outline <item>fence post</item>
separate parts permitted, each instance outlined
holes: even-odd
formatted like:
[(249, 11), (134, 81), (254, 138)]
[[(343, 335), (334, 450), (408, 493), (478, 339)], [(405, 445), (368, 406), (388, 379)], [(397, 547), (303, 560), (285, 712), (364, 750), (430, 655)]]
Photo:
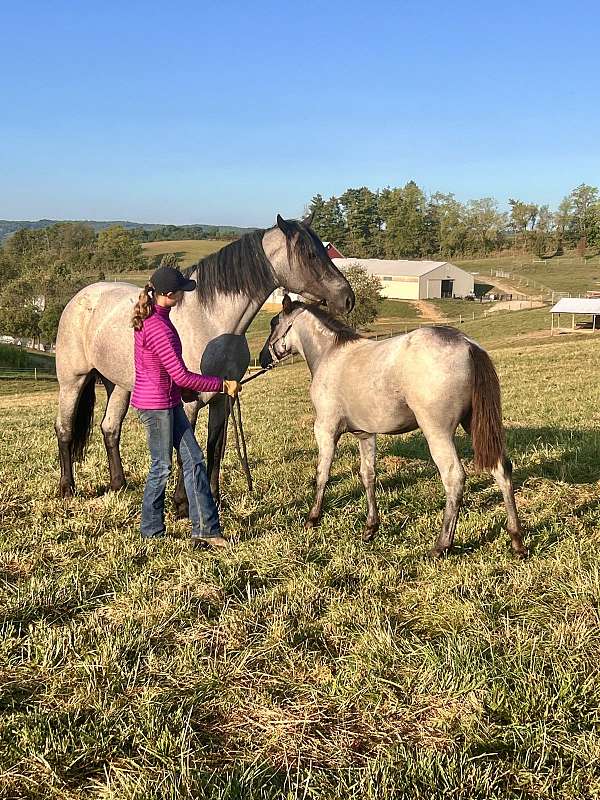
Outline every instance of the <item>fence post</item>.
[(37, 381), (37, 368), (34, 368), (34, 380)]

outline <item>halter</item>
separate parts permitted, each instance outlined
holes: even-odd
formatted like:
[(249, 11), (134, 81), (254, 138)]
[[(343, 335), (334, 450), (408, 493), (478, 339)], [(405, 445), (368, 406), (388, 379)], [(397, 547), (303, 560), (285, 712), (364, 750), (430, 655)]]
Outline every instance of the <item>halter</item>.
[(277, 364), (286, 357), (286, 355), (280, 356), (277, 355), (274, 348), (277, 343), (283, 342), (284, 351), (287, 347), (285, 338), (289, 332), (293, 324), (293, 320), (288, 326), (284, 332), (276, 341), (270, 342), (268, 347), (269, 351), (274, 363)]

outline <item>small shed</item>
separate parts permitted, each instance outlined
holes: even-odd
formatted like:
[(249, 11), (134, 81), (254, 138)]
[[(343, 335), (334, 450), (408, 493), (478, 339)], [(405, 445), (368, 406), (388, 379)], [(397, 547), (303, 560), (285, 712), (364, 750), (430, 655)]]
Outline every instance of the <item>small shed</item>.
[(594, 331), (598, 329), (597, 317), (600, 317), (600, 298), (562, 298), (551, 308), (551, 334), (561, 329), (560, 320), (560, 314), (571, 314), (571, 321), (570, 330), (575, 330), (575, 317), (583, 315), (587, 317), (591, 317), (591, 329)]

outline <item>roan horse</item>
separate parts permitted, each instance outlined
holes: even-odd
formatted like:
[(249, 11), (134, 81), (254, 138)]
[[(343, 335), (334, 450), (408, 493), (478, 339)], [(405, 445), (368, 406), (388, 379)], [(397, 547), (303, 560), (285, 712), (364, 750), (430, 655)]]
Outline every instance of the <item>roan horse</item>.
[[(171, 318), (181, 336), (184, 360), (190, 369), (230, 379), (241, 379), (249, 364), (250, 356), (244, 333), (271, 292), (279, 285), (317, 301), (324, 301), (339, 313), (352, 310), (355, 297), (347, 281), (331, 261), (320, 240), (310, 227), (310, 219), (303, 222), (285, 220), (278, 215), (276, 227), (250, 233), (202, 260), (186, 272), (197, 281), (197, 292), (186, 294), (183, 302), (172, 311)], [(74, 492), (73, 462), (82, 459), (91, 430), (97, 376), (104, 384), (109, 398), (101, 425), (110, 469), (110, 486), (114, 491), (124, 486), (125, 482), (119, 447), (122, 422), (127, 412), (134, 379), (133, 340), (130, 317), (140, 289), (128, 283), (99, 282), (86, 287), (73, 297), (61, 315), (56, 346), (56, 361), (59, 384), (59, 407), (55, 425), (61, 466), (60, 493), (65, 498)], [(215, 499), (219, 494), (219, 473), (227, 407), (225, 395), (203, 394), (198, 401), (186, 405), (186, 413), (195, 426), (199, 408), (209, 402), (207, 466)], [(183, 517), (189, 508), (181, 476), (175, 494), (176, 511)]]
[(271, 320), (271, 332), (261, 353), (261, 366), (266, 367), (293, 352), (298, 352), (305, 358), (312, 376), (310, 393), (316, 414), (314, 429), (319, 452), (315, 501), (306, 521), (308, 528), (318, 524), (322, 513), (323, 498), (337, 442), (342, 433), (351, 432), (358, 438), (360, 453), (360, 475), (367, 494), (368, 515), (363, 540), (370, 541), (378, 530), (380, 521), (375, 496), (376, 433), (398, 434), (421, 428), (446, 491), (446, 503), (441, 532), (431, 554), (437, 557), (449, 551), (452, 546), (464, 489), (465, 473), (455, 447), (454, 436), (459, 423), (472, 437), (476, 468), (491, 471), (502, 492), (508, 516), (508, 528), (513, 550), (520, 557), (526, 556), (514, 497), (511, 463), (505, 455), (499, 381), (491, 360), (484, 350), (455, 329), (447, 327), (426, 327), (387, 340), (375, 341), (367, 339), (315, 306), (293, 302), (285, 295), (282, 312)]

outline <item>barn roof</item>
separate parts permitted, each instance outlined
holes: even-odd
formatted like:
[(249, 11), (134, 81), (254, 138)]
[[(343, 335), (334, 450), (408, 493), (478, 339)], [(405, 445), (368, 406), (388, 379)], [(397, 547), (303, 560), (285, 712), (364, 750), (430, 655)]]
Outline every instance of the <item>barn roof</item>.
[(386, 275), (393, 276), (419, 277), (424, 275), (441, 266), (448, 264), (450, 262), (432, 261), (400, 260), (374, 259), (372, 258), (334, 258), (333, 261), (338, 268), (347, 268), (357, 263), (372, 275), (382, 276)]
[(600, 315), (600, 298), (562, 298), (551, 308), (551, 313), (593, 314)]

